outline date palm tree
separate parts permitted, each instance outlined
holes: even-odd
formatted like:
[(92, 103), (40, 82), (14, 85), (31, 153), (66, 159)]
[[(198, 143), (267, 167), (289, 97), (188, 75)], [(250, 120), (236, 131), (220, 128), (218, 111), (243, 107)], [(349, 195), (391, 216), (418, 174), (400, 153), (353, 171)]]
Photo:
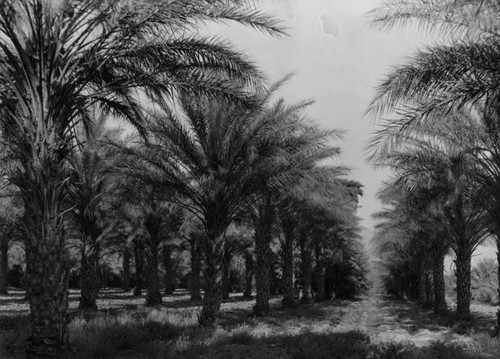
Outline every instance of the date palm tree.
[(68, 304), (65, 244), (66, 234), (64, 216), (67, 210), (69, 178), (66, 161), (75, 143), (75, 127), (78, 122), (88, 130), (87, 108), (95, 104), (141, 128), (142, 118), (138, 109), (140, 96), (159, 97), (179, 91), (198, 93), (244, 101), (246, 90), (232, 84), (259, 87), (260, 77), (249, 63), (228, 46), (216, 41), (191, 37), (191, 30), (204, 20), (233, 20), (275, 33), (280, 31), (273, 20), (239, 2), (219, 1), (216, 6), (212, 1), (141, 2), (84, 0), (74, 1), (22, 0), (18, 1), (2, 0), (0, 4), (0, 86), (2, 90), (2, 137), (19, 161), (18, 169), (10, 179), (20, 190), (25, 209), (23, 220), (26, 231), (27, 268), (32, 328), (28, 355), (43, 357), (55, 354), (67, 343)]
[[(499, 133), (497, 124), (499, 104), (498, 81), (500, 77), (500, 71), (496, 64), (500, 47), (498, 37), (500, 30), (497, 19), (500, 8), (498, 2), (491, 0), (475, 1), (471, 0), (455, 1), (451, 0), (425, 1), (390, 0), (372, 13), (374, 23), (385, 29), (398, 25), (417, 24), (430, 30), (436, 30), (448, 37), (446, 45), (435, 45), (417, 53), (407, 64), (396, 68), (379, 87), (379, 91), (368, 111), (376, 117), (392, 110), (401, 113), (396, 122), (392, 121), (387, 127), (399, 128), (401, 132), (410, 131), (429, 119), (436, 120), (442, 115), (458, 109), (474, 110), (472, 114), (480, 125), (470, 129), (480, 131), (470, 133), (477, 139), (479, 134), (485, 132), (487, 141), (471, 142), (472, 152), (476, 158), (478, 166), (483, 169), (484, 176), (480, 180), (491, 196), (480, 196), (492, 221), (492, 231), (495, 235), (499, 246), (498, 227), (494, 225), (498, 204), (495, 186), (497, 180), (496, 169), (500, 167), (497, 158), (493, 155), (497, 150), (495, 143)], [(500, 326), (500, 310), (498, 311), (498, 321)]]
[[(205, 292), (200, 324), (209, 325), (214, 323), (219, 310), (222, 297), (222, 263), (229, 225), (247, 209), (248, 204), (258, 202), (264, 187), (276, 190), (287, 185), (295, 173), (310, 167), (308, 153), (315, 154), (320, 151), (330, 154), (332, 150), (323, 148), (324, 144), (310, 145), (310, 137), (318, 137), (318, 132), (305, 125), (302, 118), (296, 115), (305, 105), (288, 106), (280, 99), (272, 107), (266, 108), (270, 96), (263, 96), (259, 110), (249, 111), (239, 106), (217, 103), (201, 98), (195, 100), (185, 96), (181, 102), (184, 115), (173, 113), (164, 107), (163, 112), (154, 114), (158, 119), (149, 129), (152, 136), (150, 144), (140, 149), (129, 148), (128, 152), (138, 159), (129, 165), (134, 173), (139, 174), (156, 187), (175, 190), (178, 203), (199, 219), (205, 232), (202, 246), (205, 262)], [(330, 133), (321, 133), (320, 138), (330, 138)]]
[(324, 264), (322, 261), (321, 251), (325, 250), (328, 244), (340, 246), (341, 243), (331, 243), (331, 241), (340, 242), (340, 226), (349, 224), (356, 228), (358, 220), (355, 215), (355, 207), (352, 202), (353, 200), (345, 191), (347, 189), (338, 184), (336, 189), (339, 193), (328, 198), (324, 193), (318, 192), (322, 197), (321, 202), (311, 203), (303, 202), (299, 213), (301, 214), (296, 219), (298, 224), (297, 229), (298, 234), (297, 243), (300, 251), (301, 267), (301, 279), (302, 293), (301, 302), (305, 304), (310, 302), (312, 296), (311, 289), (313, 272), (314, 256), (318, 255), (317, 269), (320, 269), (319, 273), (321, 278), (315, 278), (318, 280), (324, 280)]
[[(264, 186), (260, 188), (259, 200), (254, 203), (249, 212), (250, 221), (254, 229), (256, 266), (255, 272), (256, 292), (256, 303), (254, 307), (254, 314), (264, 316), (269, 313), (271, 252), (271, 242), (279, 231), (279, 207), (286, 207), (287, 198), (294, 197), (305, 198), (309, 190), (315, 186), (330, 182), (332, 184), (348, 171), (342, 166), (320, 166), (319, 162), (339, 156), (340, 148), (330, 143), (341, 138), (341, 132), (334, 130), (322, 130), (312, 125), (307, 125), (307, 119), (301, 114), (302, 108), (291, 107), (285, 114), (299, 122), (293, 127), (289, 127), (286, 131), (282, 131), (281, 135), (284, 141), (299, 141), (292, 151), (289, 161), (289, 170), (287, 174), (287, 184), (278, 191), (274, 188)], [(292, 232), (290, 230), (288, 240), (285, 240), (285, 257), (289, 259)], [(286, 267), (285, 278), (289, 284), (291, 276), (290, 268)], [(287, 290), (287, 299), (284, 304), (294, 306)], [(279, 156), (275, 161), (283, 161)], [(327, 192), (333, 188), (326, 188)]]
[[(421, 304), (428, 302), (425, 288), (427, 272), (432, 269), (433, 295), (433, 304), (435, 312), (441, 312), (446, 310), (444, 279), (444, 258), (451, 246), (451, 237), (449, 232), (446, 228), (443, 211), (439, 209), (440, 201), (435, 198), (442, 198), (441, 190), (429, 186), (431, 181), (423, 176), (419, 179), (413, 178), (404, 180), (396, 176), (393, 181), (386, 183), (379, 193), (379, 198), (388, 206), (387, 210), (377, 213), (375, 217), (378, 221), (376, 239), (377, 245), (380, 250), (394, 253), (394, 249), (398, 249), (390, 260), (392, 266), (400, 260), (406, 261), (417, 276), (416, 294)], [(405, 288), (408, 284), (400, 284), (400, 288)]]
[[(182, 213), (179, 208), (170, 202), (165, 200), (165, 196), (158, 195), (157, 190), (149, 184), (142, 181), (138, 178), (129, 178), (126, 185), (122, 186), (121, 198), (126, 201), (126, 213), (134, 228), (134, 246), (136, 250), (136, 273), (139, 278), (143, 275), (142, 267), (145, 263), (146, 295), (146, 306), (162, 305), (162, 296), (160, 290), (160, 283), (158, 270), (160, 250), (177, 235), (181, 227), (183, 219)], [(136, 295), (141, 295), (140, 280), (136, 287), (137, 291)]]
[(182, 242), (181, 247), (188, 250), (190, 255), (190, 268), (191, 270), (189, 276), (189, 288), (191, 296), (190, 299), (191, 302), (201, 302), (202, 298), (201, 293), (202, 285), (201, 278), (203, 259), (203, 252), (201, 247), (205, 240), (204, 236), (205, 234), (203, 226), (200, 220), (194, 216), (189, 212), (185, 211), (184, 218), (184, 223), (181, 230), (184, 234), (181, 238)]
[[(357, 200), (357, 196), (361, 195), (360, 184), (352, 181), (348, 181), (343, 177), (347, 172), (343, 167), (329, 168), (325, 167), (304, 184), (298, 183), (283, 193), (283, 198), (278, 207), (283, 240), (281, 244), (283, 255), (283, 276), (282, 280), (283, 294), (283, 307), (295, 307), (293, 271), (294, 267), (293, 249), (295, 244), (308, 242), (305, 233), (301, 232), (302, 227), (312, 230), (315, 239), (314, 243), (308, 243), (303, 249), (308, 251), (307, 256), (314, 254), (321, 258), (328, 240), (333, 238), (329, 232), (337, 225), (344, 222), (355, 221), (355, 207), (352, 202)], [(316, 266), (320, 273), (324, 277), (324, 266)], [(330, 171), (329, 178), (324, 176)], [(312, 264), (312, 258), (306, 258)]]
[[(433, 203), (439, 206), (439, 211), (450, 237), (450, 245), (456, 256), (455, 260), (457, 281), (457, 315), (461, 318), (467, 318), (470, 313), (470, 276), (471, 256), (476, 247), (485, 240), (488, 234), (487, 216), (485, 210), (479, 204), (476, 176), (480, 171), (472, 154), (464, 150), (461, 145), (468, 133), (460, 133), (462, 129), (454, 122), (458, 117), (447, 120), (420, 129), (420, 133), (413, 136), (405, 135), (404, 141), (400, 141), (400, 150), (386, 153), (385, 164), (389, 164), (399, 171), (399, 182), (410, 188), (417, 188), (416, 183), (426, 183), (430, 193), (428, 203)], [(420, 202), (425, 201), (420, 197)]]
[(99, 266), (99, 261), (101, 254), (101, 244), (107, 231), (106, 211), (110, 206), (111, 180), (110, 175), (106, 176), (106, 162), (98, 152), (87, 147), (81, 153), (73, 155), (71, 159), (72, 183), (69, 189), (69, 202), (73, 206), (68, 219), (71, 224), (69, 229), (79, 238), (81, 259), (81, 277), (80, 281), (81, 293), (79, 308), (84, 309), (97, 309), (96, 301), (100, 285)]

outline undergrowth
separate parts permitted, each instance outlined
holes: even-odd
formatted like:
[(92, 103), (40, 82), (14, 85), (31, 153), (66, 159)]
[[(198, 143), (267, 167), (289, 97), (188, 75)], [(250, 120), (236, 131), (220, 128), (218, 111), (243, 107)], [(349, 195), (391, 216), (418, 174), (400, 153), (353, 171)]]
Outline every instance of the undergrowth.
[[(297, 317), (293, 317), (297, 312), (278, 312), (266, 318), (250, 318), (246, 316), (236, 316), (225, 324), (214, 328), (198, 328), (196, 310), (187, 310), (160, 308), (152, 309), (140, 308), (111, 315), (102, 312), (90, 318), (82, 314), (74, 317), (69, 325), (70, 347), (67, 358), (85, 359), (89, 358), (110, 359), (114, 358), (189, 359), (203, 358), (220, 359), (234, 358), (271, 359), (277, 358), (290, 359), (478, 359), (500, 358), (500, 340), (482, 332), (468, 331), (460, 340), (451, 342), (435, 341), (419, 346), (410, 341), (386, 342), (371, 342), (370, 334), (354, 328), (339, 329), (335, 320), (330, 322), (318, 314), (308, 317), (303, 313)], [(0, 359), (23, 358), (29, 324), (27, 319), (6, 322), (0, 331)]]

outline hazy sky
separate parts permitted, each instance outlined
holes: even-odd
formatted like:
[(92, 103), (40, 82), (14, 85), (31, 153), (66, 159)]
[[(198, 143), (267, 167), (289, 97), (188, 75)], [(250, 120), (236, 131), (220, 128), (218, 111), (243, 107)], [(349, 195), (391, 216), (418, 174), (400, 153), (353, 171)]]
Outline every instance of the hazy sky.
[(273, 82), (293, 71), (297, 74), (279, 93), (290, 102), (311, 98), (316, 101), (307, 114), (323, 127), (345, 129), (347, 133), (342, 143), (343, 153), (340, 161), (353, 169), (351, 177), (363, 184), (365, 193), (360, 202), (359, 216), (363, 218), (364, 236), (369, 237), (373, 224), (369, 216), (381, 208), (376, 198), (376, 192), (389, 172), (373, 169), (367, 162), (364, 150), (374, 126), (363, 115), (376, 87), (393, 65), (403, 63), (405, 56), (410, 56), (425, 40), (423, 34), (408, 30), (396, 29), (389, 32), (381, 32), (370, 27), (365, 13), (381, 2), (377, 0), (268, 0), (263, 2), (268, 12), (283, 20), (283, 25), (288, 28), (289, 37), (274, 38), (247, 28), (239, 27), (222, 27), (219, 33), (221, 37), (229, 39), (256, 62)]

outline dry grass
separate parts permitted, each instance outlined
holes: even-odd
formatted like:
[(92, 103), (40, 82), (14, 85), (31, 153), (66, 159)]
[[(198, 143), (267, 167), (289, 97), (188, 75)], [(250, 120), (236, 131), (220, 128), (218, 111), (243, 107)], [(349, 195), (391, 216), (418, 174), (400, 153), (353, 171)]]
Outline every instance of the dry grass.
[[(187, 293), (180, 291), (173, 296), (165, 297), (165, 306), (154, 308), (143, 307), (144, 299), (114, 291), (103, 291), (98, 302), (100, 312), (93, 314), (76, 311), (77, 293), (72, 292), (72, 320), (69, 326), (71, 350), (67, 358), (179, 358), (258, 358), (337, 358), (341, 359), (360, 358), (382, 359), (393, 358), (423, 359), (428, 358), (473, 359), (497, 358), (500, 351), (500, 341), (491, 338), (484, 329), (494, 321), (494, 315), (484, 311), (476, 322), (458, 323), (450, 316), (435, 316), (431, 312), (417, 308), (409, 304), (373, 294), (355, 302), (338, 301), (300, 306), (294, 310), (280, 310), (279, 298), (272, 299), (272, 314), (264, 318), (249, 317), (254, 302), (242, 299), (236, 295), (223, 304), (218, 327), (210, 329), (202, 329), (197, 326), (197, 318), (200, 308), (190, 303)], [(0, 314), (2, 318), (0, 334), (0, 358), (11, 358), (22, 357), (27, 331), (27, 304), (22, 302), (22, 293), (15, 293), (6, 297), (0, 297)]]

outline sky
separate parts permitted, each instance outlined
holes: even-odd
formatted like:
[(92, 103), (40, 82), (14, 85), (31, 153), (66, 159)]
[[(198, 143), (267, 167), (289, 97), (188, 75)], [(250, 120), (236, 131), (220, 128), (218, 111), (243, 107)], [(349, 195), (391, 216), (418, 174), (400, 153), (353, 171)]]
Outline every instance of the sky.
[(399, 29), (385, 32), (370, 28), (366, 13), (377, 7), (378, 0), (269, 0), (260, 2), (266, 12), (282, 20), (282, 25), (286, 27), (289, 36), (276, 38), (242, 26), (225, 26), (218, 28), (217, 35), (231, 41), (237, 48), (245, 53), (266, 73), (272, 83), (293, 72), (295, 76), (278, 93), (291, 103), (309, 98), (315, 101), (306, 114), (322, 127), (346, 130), (345, 138), (340, 144), (343, 150), (340, 162), (352, 168), (351, 177), (364, 185), (364, 194), (360, 201), (358, 215), (362, 218), (363, 236), (368, 240), (373, 227), (372, 214), (382, 207), (376, 199), (376, 193), (383, 180), (388, 178), (389, 172), (384, 170), (376, 170), (368, 163), (365, 149), (375, 125), (364, 114), (377, 86), (394, 65), (403, 63), (405, 56), (410, 56), (420, 46), (430, 41), (428, 37), (415, 31)]

